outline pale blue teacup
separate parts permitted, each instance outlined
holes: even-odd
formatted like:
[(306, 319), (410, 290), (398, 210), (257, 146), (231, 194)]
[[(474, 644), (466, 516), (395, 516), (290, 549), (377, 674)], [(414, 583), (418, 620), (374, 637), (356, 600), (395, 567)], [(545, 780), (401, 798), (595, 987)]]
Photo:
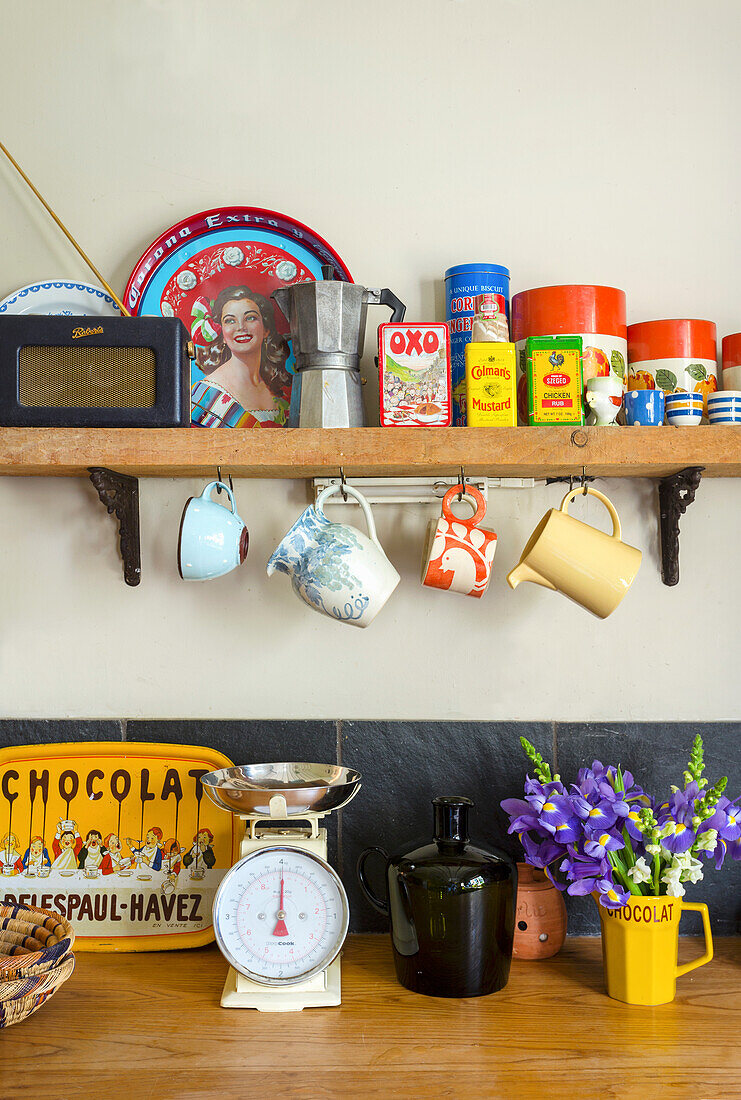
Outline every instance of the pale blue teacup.
[[(243, 562), (248, 554), (249, 534), (243, 521), (237, 513), (233, 491), (221, 481), (211, 481), (204, 489), (200, 496), (190, 498), (185, 505), (181, 520), (178, 542), (178, 571), (183, 580), (207, 580), (225, 575)], [(225, 507), (211, 499), (211, 493), (218, 488), (223, 489), (229, 497), (230, 508)]]

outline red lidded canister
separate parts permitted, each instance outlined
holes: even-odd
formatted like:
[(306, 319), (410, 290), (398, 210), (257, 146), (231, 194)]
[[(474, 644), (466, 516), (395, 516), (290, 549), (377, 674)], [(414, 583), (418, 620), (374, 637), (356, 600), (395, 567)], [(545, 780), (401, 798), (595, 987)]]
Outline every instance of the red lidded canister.
[(713, 322), (700, 319), (662, 319), (635, 324), (628, 327), (628, 389), (661, 389), (667, 394), (677, 392), (695, 392), (703, 394), (705, 410), (707, 415), (707, 395), (718, 390), (718, 377), (716, 353), (716, 327)]
[[(625, 385), (627, 376), (626, 305), (625, 292), (617, 288), (594, 285), (571, 284), (536, 288), (521, 292), (514, 296), (511, 305), (511, 328), (518, 355), (518, 407), (523, 418), (523, 400), (526, 409), (526, 343), (527, 337), (568, 335), (581, 337), (583, 346), (583, 375), (584, 385), (591, 377), (613, 375)], [(521, 422), (528, 423), (525, 415)]]

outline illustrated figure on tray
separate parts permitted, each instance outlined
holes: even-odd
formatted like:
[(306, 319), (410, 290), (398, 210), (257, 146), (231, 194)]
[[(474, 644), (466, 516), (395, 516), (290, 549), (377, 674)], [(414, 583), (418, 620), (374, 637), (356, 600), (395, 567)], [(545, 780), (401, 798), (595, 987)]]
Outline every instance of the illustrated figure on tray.
[(148, 867), (153, 871), (159, 871), (162, 863), (162, 841), (163, 833), (161, 828), (154, 826), (147, 831), (144, 842), (130, 838), (126, 838), (126, 842), (140, 866)]
[(54, 871), (67, 872), (77, 870), (79, 854), (83, 846), (82, 838), (74, 821), (61, 819), (57, 825), (55, 836), (52, 843), (52, 848), (55, 858), (52, 867)]
[(161, 869), (164, 874), (164, 878), (161, 887), (163, 893), (169, 893), (173, 892), (177, 883), (178, 876), (182, 867), (180, 846), (176, 839), (170, 838), (164, 845)]
[[(287, 421), (292, 377), (286, 367), (289, 350), (287, 341), (277, 332), (272, 302), (244, 285), (222, 289), (212, 304), (207, 319), (216, 337), (208, 347), (196, 349), (196, 362), (207, 377), (196, 382), (191, 390), (191, 419), (194, 424), (209, 427), (238, 427), (281, 426)], [(201, 327), (204, 321), (205, 299), (200, 299), (193, 307), (194, 327)]]
[(108, 875), (129, 869), (131, 865), (131, 859), (127, 857), (122, 857), (122, 846), (119, 837), (114, 833), (109, 833), (104, 840), (104, 845), (106, 850), (100, 865), (100, 870), (103, 875)]
[(0, 872), (4, 875), (13, 875), (22, 872), (24, 867), (22, 859), (18, 850), (19, 841), (15, 834), (9, 833), (2, 839), (2, 847), (0, 850)]
[(197, 870), (202, 872), (206, 868), (210, 869), (214, 867), (216, 859), (212, 846), (214, 835), (209, 828), (203, 828), (193, 838), (193, 844), (190, 850), (183, 855), (183, 866), (191, 868), (191, 877), (193, 877), (193, 872)]
[(43, 838), (37, 835), (31, 838), (31, 842), (23, 857), (23, 866), (26, 871), (40, 872), (42, 869), (51, 867), (51, 861), (47, 849), (44, 847)]
[(78, 859), (79, 865), (83, 870), (89, 873), (99, 871), (106, 852), (103, 842), (102, 833), (95, 829), (90, 829), (85, 840), (85, 845), (81, 848)]

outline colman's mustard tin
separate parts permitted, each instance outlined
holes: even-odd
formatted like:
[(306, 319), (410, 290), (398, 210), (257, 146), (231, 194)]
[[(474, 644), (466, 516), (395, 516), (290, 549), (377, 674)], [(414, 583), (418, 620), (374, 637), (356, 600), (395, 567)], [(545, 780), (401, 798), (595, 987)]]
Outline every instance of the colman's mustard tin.
[(516, 357), (514, 344), (498, 342), (469, 342), (465, 348), (466, 394), (466, 413), (468, 426), (517, 426), (516, 378)]
[(553, 337), (531, 337), (526, 341), (529, 424), (534, 425), (560, 424), (565, 425), (583, 425), (582, 338), (573, 336), (557, 336)]

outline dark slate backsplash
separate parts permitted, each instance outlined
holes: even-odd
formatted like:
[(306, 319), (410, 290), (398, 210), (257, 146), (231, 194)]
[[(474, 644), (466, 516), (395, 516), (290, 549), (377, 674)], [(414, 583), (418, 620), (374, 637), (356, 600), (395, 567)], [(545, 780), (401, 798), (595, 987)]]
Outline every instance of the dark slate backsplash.
[[(350, 900), (353, 931), (385, 931), (385, 920), (371, 908), (356, 885), (355, 865), (362, 848), (376, 844), (392, 852), (431, 835), (431, 798), (437, 794), (463, 794), (475, 800), (471, 837), (499, 845), (518, 859), (523, 856), (518, 841), (506, 835), (507, 819), (498, 806), (504, 797), (520, 797), (527, 764), (519, 745), (520, 734), (531, 739), (546, 759), (555, 760), (564, 780), (575, 779), (577, 770), (597, 759), (627, 767), (650, 794), (663, 795), (681, 779), (695, 732), (701, 732), (705, 745), (706, 771), (711, 781), (728, 774), (728, 795), (741, 794), (741, 723), (550, 723), (396, 721), (122, 720), (1, 720), (0, 747), (68, 741), (115, 740), (209, 745), (238, 763), (291, 759), (342, 763), (363, 773), (362, 789), (346, 810), (329, 818), (330, 858), (341, 872)], [(741, 864), (728, 861), (720, 873), (707, 863), (703, 882), (688, 888), (687, 900), (707, 901), (715, 934), (741, 934)], [(570, 933), (599, 934), (599, 920), (592, 899), (567, 899)], [(682, 922), (682, 932), (699, 934), (699, 917), (690, 913)], [(381, 868), (369, 864), (369, 870), (382, 890)]]

